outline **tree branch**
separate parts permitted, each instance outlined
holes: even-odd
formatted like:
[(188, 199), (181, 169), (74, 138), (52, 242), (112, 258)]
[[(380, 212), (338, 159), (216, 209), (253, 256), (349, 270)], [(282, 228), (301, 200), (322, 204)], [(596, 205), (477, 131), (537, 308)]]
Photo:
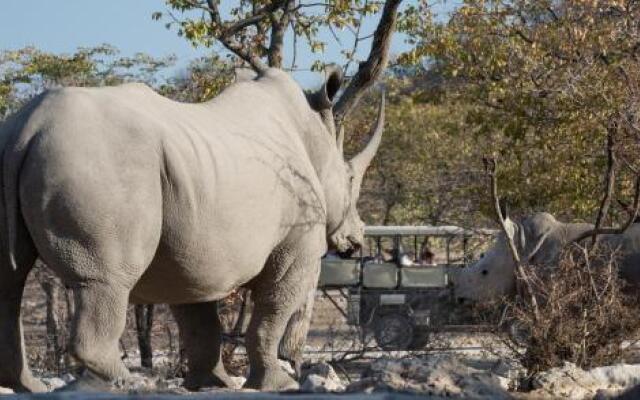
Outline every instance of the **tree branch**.
[(606, 234), (621, 234), (625, 232), (634, 222), (638, 216), (640, 212), (640, 176), (636, 177), (634, 198), (633, 207), (625, 224), (617, 228), (595, 228), (584, 233), (574, 240), (573, 243), (578, 243), (586, 238), (593, 237), (597, 235)]
[(615, 122), (611, 121), (607, 130), (607, 171), (605, 181), (605, 194), (601, 202), (592, 236), (592, 246), (595, 246), (597, 239), (598, 231), (607, 215), (609, 210), (615, 184), (615, 169), (617, 161), (614, 149), (615, 144), (614, 133), (617, 124)]
[(243, 20), (237, 22), (230, 26), (225, 28), (220, 16), (219, 10), (215, 0), (207, 0), (208, 11), (213, 24), (218, 26), (219, 33), (214, 37), (230, 51), (246, 62), (257, 72), (261, 72), (267, 69), (267, 66), (261, 61), (259, 57), (253, 54), (244, 47), (242, 43), (235, 39), (234, 35), (246, 27), (252, 25), (256, 24), (268, 17), (269, 13), (276, 9), (280, 2), (275, 2), (265, 7), (252, 16)]
[(485, 170), (490, 179), (490, 186), (492, 201), (493, 199), (494, 208), (499, 224), (505, 234), (513, 260), (518, 264), (520, 264), (521, 260), (514, 242), (512, 236), (510, 236), (507, 230), (506, 223), (504, 219), (502, 210), (500, 205), (498, 192), (496, 172), (497, 166), (496, 159), (485, 157), (483, 161), (485, 165)]
[(497, 163), (494, 158), (484, 157), (483, 160), (485, 166), (485, 170), (490, 179), (490, 188), (495, 212), (499, 223), (507, 241), (513, 259), (516, 265), (516, 275), (520, 281), (524, 282), (528, 294), (534, 311), (534, 317), (536, 320), (540, 320), (540, 315), (537, 300), (532, 284), (523, 267), (522, 262), (512, 236), (509, 235), (500, 204), (498, 193), (497, 176), (496, 178)]
[(281, 68), (283, 59), (283, 45), (285, 32), (289, 24), (295, 3), (293, 0), (286, 0), (274, 3), (280, 3), (284, 14), (279, 18), (273, 15), (272, 16), (272, 25), (269, 49), (267, 51), (269, 67)]
[(374, 34), (371, 50), (368, 59), (364, 62), (360, 64), (357, 72), (335, 106), (333, 112), (337, 127), (341, 126), (344, 120), (357, 104), (367, 88), (372, 86), (381, 75), (388, 63), (388, 54), (391, 43), (391, 39), (396, 25), (398, 10), (402, 0), (386, 0), (380, 20)]

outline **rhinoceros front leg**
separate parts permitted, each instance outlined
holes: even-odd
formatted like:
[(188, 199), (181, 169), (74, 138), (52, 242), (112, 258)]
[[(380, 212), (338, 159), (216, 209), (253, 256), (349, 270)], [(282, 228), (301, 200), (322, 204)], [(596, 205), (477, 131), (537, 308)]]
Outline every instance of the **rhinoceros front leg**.
[(119, 339), (125, 327), (129, 293), (125, 287), (116, 283), (98, 282), (90, 282), (73, 288), (76, 308), (72, 329), (72, 336), (71, 349), (73, 355), (86, 369), (78, 379), (63, 389), (65, 390), (88, 391), (108, 391), (112, 389), (112, 384), (117, 381), (128, 381), (130, 374), (122, 361), (119, 346)]
[(31, 267), (17, 273), (8, 270), (8, 266), (2, 266), (4, 269), (0, 274), (0, 386), (8, 387), (17, 392), (42, 392), (47, 390), (46, 386), (33, 376), (26, 360), (22, 326), (20, 318), (20, 308), (26, 277)]
[(250, 366), (250, 372), (245, 387), (268, 391), (294, 390), (299, 387), (298, 383), (283, 370), (278, 359), (278, 346), (290, 319), (294, 312), (302, 307), (310, 290), (314, 290), (320, 266), (320, 259), (316, 252), (294, 254), (293, 260), (287, 255), (279, 252), (270, 258), (262, 274), (254, 282), (252, 295), (255, 305), (246, 337), (246, 343)]
[(227, 374), (221, 359), (222, 328), (219, 318), (216, 301), (203, 303), (178, 305), (170, 306), (179, 326), (181, 336), (184, 342), (188, 366), (188, 370), (184, 385), (188, 390), (197, 390), (203, 387), (233, 387), (234, 383)]

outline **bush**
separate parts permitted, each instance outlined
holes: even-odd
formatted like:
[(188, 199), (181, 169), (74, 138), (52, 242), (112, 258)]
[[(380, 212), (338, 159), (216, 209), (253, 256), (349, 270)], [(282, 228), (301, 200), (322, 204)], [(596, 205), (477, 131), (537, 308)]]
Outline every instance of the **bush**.
[(528, 279), (531, 283), (539, 311), (537, 315), (530, 295), (517, 296), (508, 302), (502, 325), (511, 328), (501, 331), (503, 340), (515, 353), (517, 358), (530, 374), (558, 366), (568, 361), (585, 368), (623, 362), (626, 354), (624, 343), (636, 338), (640, 327), (638, 297), (620, 277), (618, 269), (619, 253), (600, 244), (590, 251), (577, 245), (564, 253), (556, 264), (544, 266), (526, 266), (524, 270), (526, 275), (519, 280)]

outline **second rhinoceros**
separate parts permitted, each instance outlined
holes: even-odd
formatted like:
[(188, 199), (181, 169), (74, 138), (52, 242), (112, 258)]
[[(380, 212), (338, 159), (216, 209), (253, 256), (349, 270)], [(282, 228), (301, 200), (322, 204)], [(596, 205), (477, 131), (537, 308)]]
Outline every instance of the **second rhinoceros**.
[[(532, 215), (519, 222), (507, 218), (505, 221), (510, 235), (513, 239), (520, 256), (533, 266), (557, 262), (564, 247), (577, 239), (584, 233), (592, 229), (594, 225), (585, 223), (566, 223), (558, 221), (552, 214), (541, 212)], [(455, 284), (455, 293), (458, 300), (485, 301), (495, 300), (516, 293), (516, 266), (508, 246), (505, 235), (501, 233), (491, 248), (475, 263), (459, 272)], [(640, 224), (635, 223), (623, 234), (600, 235), (600, 241), (612, 249), (621, 250), (620, 274), (630, 284), (640, 286)]]
[(0, 144), (4, 150), (2, 161), (2, 237), (0, 275), (0, 384), (18, 391), (38, 391), (44, 388), (27, 367), (20, 320), (20, 302), (27, 274), (38, 256), (74, 291), (76, 310), (73, 322), (71, 351), (87, 370), (73, 386), (78, 390), (129, 376), (120, 356), (118, 340), (124, 329), (128, 301), (140, 303), (170, 303), (186, 346), (189, 370), (184, 384), (191, 389), (230, 382), (220, 360), (221, 331), (215, 302), (242, 285), (251, 288), (255, 307), (246, 338), (250, 369), (246, 387), (275, 391), (297, 385), (281, 368), (277, 358), (278, 343), (289, 318), (317, 285), (320, 260), (328, 245), (343, 251), (362, 243), (363, 225), (355, 208), (363, 175), (380, 143), (383, 126), (383, 104), (367, 148), (346, 163), (335, 131), (331, 103), (340, 87), (343, 74), (337, 69), (330, 70), (325, 84), (315, 93), (306, 94), (286, 73), (271, 68), (255, 78), (233, 84), (219, 96), (204, 104), (181, 104), (162, 97), (144, 85), (132, 84), (109, 88), (68, 88), (52, 90), (36, 98), (0, 127)]

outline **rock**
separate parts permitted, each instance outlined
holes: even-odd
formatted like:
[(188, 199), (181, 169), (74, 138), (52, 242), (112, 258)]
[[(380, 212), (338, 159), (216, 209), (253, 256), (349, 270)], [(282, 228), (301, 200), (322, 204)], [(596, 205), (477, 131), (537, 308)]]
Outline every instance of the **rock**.
[(183, 382), (183, 378), (172, 378), (170, 379), (157, 379), (156, 384), (156, 390), (165, 392), (167, 391), (172, 392), (177, 391), (182, 391), (183, 387), (182, 386)]
[(447, 355), (446, 357), (414, 358), (408, 358), (399, 360), (385, 359), (380, 359), (373, 362), (365, 373), (364, 379), (351, 384), (345, 389), (349, 392), (376, 392), (399, 391), (425, 395), (460, 398), (489, 399), (506, 399), (511, 397), (504, 386), (508, 386), (489, 371), (479, 370), (466, 365), (453, 355)]
[(230, 376), (231, 381), (234, 383), (234, 389), (237, 389), (242, 388), (246, 381), (246, 378), (241, 376)]
[(345, 386), (333, 368), (327, 363), (322, 362), (313, 365), (304, 372), (300, 390), (304, 392), (316, 393), (337, 392), (341, 392), (345, 390)]
[(600, 367), (590, 370), (590, 374), (596, 379), (606, 383), (609, 385), (608, 389), (617, 388), (628, 388), (640, 384), (640, 365), (634, 364), (619, 364), (611, 366)]
[[(349, 393), (371, 393), (378, 388), (378, 392), (383, 387), (384, 383), (375, 378), (371, 377), (367, 377), (351, 383), (346, 387), (345, 391)], [(389, 390), (393, 390), (390, 387)]]
[(116, 390), (123, 392), (136, 393), (146, 393), (153, 392), (159, 389), (158, 381), (160, 380), (156, 377), (149, 376), (139, 372), (135, 372), (130, 375), (129, 379), (122, 381), (116, 381), (115, 386)]
[(14, 391), (12, 389), (3, 387), (0, 387), (0, 395), (3, 395), (14, 394)]
[(314, 393), (341, 392), (345, 389), (344, 385), (340, 384), (319, 375), (311, 374), (306, 377), (299, 390), (303, 392)]
[(619, 393), (640, 383), (640, 365), (628, 364), (621, 364), (610, 366), (600, 367), (585, 371), (574, 364), (566, 362), (562, 367), (554, 368), (538, 374), (532, 383), (535, 390), (533, 394), (537, 395), (557, 398), (578, 399), (610, 396), (614, 393)]
[(68, 373), (64, 374), (60, 377), (64, 382), (68, 384), (69, 383), (75, 380), (75, 378), (72, 374)]
[(48, 391), (52, 391), (62, 387), (66, 385), (67, 381), (58, 377), (53, 377), (49, 378), (41, 378), (41, 380), (47, 387)]
[(280, 366), (291, 376), (295, 376), (296, 374), (295, 370), (294, 369), (291, 364), (287, 361), (279, 359)]

